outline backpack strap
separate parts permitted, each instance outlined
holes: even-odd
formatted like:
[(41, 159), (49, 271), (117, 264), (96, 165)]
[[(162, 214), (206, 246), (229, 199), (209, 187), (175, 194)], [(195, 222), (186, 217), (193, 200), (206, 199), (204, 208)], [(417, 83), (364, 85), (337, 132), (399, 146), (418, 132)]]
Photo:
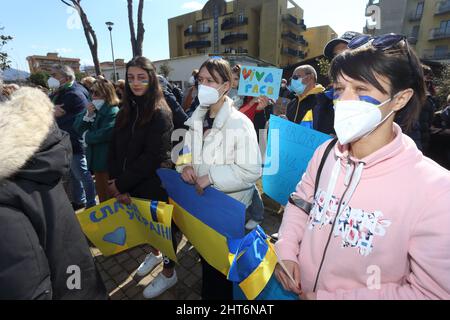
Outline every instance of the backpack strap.
[[(329, 144), (325, 150), (325, 151), (322, 157), (321, 162), (318, 169), (315, 182), (315, 187), (313, 196), (315, 197), (318, 187), (320, 179), (321, 174), (326, 161), (331, 151), (336, 144), (338, 140), (339, 139), (335, 138)], [(295, 195), (295, 193), (292, 193), (289, 198), (289, 203), (290, 203), (301, 209), (302, 209), (308, 216), (313, 206), (313, 203), (308, 202)]]
[(336, 144), (338, 140), (337, 138), (334, 138), (329, 144), (326, 149), (321, 160), (321, 162), (318, 169), (315, 182), (314, 196), (316, 195), (322, 171), (329, 154)]

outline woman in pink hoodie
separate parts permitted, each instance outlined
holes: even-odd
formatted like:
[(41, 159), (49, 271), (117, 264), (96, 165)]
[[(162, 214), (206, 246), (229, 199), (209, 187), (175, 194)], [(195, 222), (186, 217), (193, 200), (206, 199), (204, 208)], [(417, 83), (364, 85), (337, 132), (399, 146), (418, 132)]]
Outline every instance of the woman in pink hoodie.
[[(403, 36), (391, 34), (373, 38), (368, 36), (357, 37), (349, 45), (350, 49), (333, 59), (330, 73), (335, 87), (335, 125), (338, 141), (329, 154), (325, 152), (330, 141), (318, 148), (296, 190), (292, 195), (285, 211), (276, 248), (279, 259), (284, 268), (277, 266), (275, 274), (285, 288), (298, 294), (303, 299), (450, 299), (450, 173), (422, 154), (411, 139), (402, 133), (400, 126), (394, 123), (394, 117), (399, 114), (407, 127), (415, 121), (425, 96), (424, 82), (419, 60)], [(318, 170), (323, 160), (322, 170)]]

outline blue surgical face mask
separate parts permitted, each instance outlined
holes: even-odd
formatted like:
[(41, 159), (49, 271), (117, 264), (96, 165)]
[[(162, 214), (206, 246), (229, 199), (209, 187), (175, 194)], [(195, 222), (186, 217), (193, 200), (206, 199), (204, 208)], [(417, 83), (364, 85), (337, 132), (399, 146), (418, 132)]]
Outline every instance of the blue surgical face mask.
[(299, 80), (291, 80), (291, 84), (289, 88), (289, 90), (294, 92), (297, 94), (303, 94), (306, 88), (306, 85), (302, 83), (302, 78), (297, 79)]

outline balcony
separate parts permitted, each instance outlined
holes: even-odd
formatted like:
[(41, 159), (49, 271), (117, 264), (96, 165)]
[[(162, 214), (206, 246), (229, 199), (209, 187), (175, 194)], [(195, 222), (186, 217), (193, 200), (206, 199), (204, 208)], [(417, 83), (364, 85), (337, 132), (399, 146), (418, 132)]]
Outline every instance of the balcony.
[(408, 18), (410, 22), (414, 22), (419, 21), (422, 19), (423, 13), (424, 12), (420, 13), (416, 12), (416, 10), (414, 10), (414, 11), (410, 13), (409, 18)]
[(232, 29), (235, 27), (244, 25), (248, 25), (248, 17), (243, 17), (241, 16), (238, 18), (233, 17), (224, 19), (221, 25), (221, 30), (227, 30)]
[(299, 50), (295, 50), (290, 48), (283, 48), (281, 52), (282, 54), (291, 56), (303, 59), (307, 58), (305, 52)]
[(221, 40), (221, 44), (229, 44), (241, 41), (245, 41), (248, 40), (248, 34), (244, 33), (235, 33), (227, 35)]
[(200, 41), (192, 41), (185, 43), (185, 49), (189, 49), (204, 48), (211, 47), (211, 41), (207, 40), (202, 40)]
[(282, 16), (282, 21), (291, 26), (292, 27), (296, 28), (298, 30), (302, 30), (306, 31), (307, 28), (305, 24), (304, 23), (304, 19), (301, 19), (299, 22), (296, 17), (290, 14), (286, 14)]
[(413, 45), (416, 45), (418, 41), (418, 36), (416, 35), (410, 35), (408, 38), (408, 42)]
[(299, 45), (307, 46), (308, 44), (304, 39), (304, 37), (303, 36), (299, 36), (291, 32), (286, 32), (282, 34), (282, 39), (284, 39), (293, 43)]
[(447, 0), (443, 1), (439, 1), (436, 6), (436, 8), (435, 15), (439, 15), (443, 14), (448, 13), (450, 12), (450, 0)]
[(430, 60), (450, 60), (450, 52), (447, 48), (446, 50), (424, 50), (423, 55), (423, 59)]
[(201, 28), (187, 28), (184, 32), (184, 36), (192, 36), (208, 34), (211, 32), (211, 28), (209, 27), (203, 27)]
[(224, 52), (222, 53), (227, 54), (248, 54), (248, 50), (244, 48), (225, 48)]
[(436, 28), (431, 30), (429, 40), (436, 40), (450, 38), (450, 30), (446, 29)]

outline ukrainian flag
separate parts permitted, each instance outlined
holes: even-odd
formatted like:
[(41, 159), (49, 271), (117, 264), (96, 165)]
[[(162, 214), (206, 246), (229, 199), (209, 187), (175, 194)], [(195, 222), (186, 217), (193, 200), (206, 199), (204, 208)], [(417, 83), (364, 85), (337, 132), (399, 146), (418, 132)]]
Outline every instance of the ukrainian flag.
[(228, 243), (230, 252), (229, 256), (230, 264), (230, 269), (227, 278), (233, 282), (238, 283), (248, 300), (253, 300), (258, 297), (272, 277), (277, 261), (277, 257), (273, 247), (265, 233), (261, 227), (257, 226), (258, 227), (243, 238), (244, 239), (234, 240), (230, 239)]
[(185, 145), (181, 151), (180, 150), (179, 156), (176, 162), (176, 166), (180, 166), (190, 164), (192, 163), (192, 154), (190, 149), (188, 145)]

